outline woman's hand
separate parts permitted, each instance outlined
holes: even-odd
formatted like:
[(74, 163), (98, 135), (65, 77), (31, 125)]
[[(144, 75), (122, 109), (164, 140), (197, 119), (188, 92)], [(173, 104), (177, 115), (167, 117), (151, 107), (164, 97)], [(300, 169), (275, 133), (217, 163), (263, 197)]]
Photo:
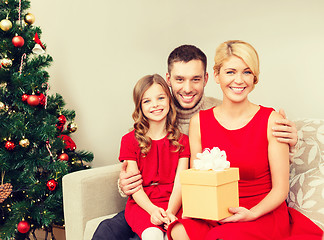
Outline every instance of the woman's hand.
[(231, 222), (241, 222), (252, 221), (258, 218), (254, 212), (243, 207), (237, 207), (235, 208), (229, 208), (229, 212), (232, 213), (233, 213), (233, 215), (224, 219), (218, 222), (224, 223)]
[(169, 224), (169, 220), (168, 220), (166, 211), (163, 208), (157, 207), (151, 212), (151, 223), (155, 225)]

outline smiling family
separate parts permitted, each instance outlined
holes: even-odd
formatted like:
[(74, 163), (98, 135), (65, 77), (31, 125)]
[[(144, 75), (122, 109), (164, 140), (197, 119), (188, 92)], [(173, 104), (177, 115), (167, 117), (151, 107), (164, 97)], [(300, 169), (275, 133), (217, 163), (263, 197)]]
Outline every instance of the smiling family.
[[(138, 81), (134, 88), (133, 95), (135, 109), (133, 113), (134, 129), (122, 137), (119, 160), (123, 162), (119, 182), (119, 186), (122, 192), (129, 197), (125, 211), (118, 213), (114, 218), (105, 220), (99, 225), (92, 240), (155, 239), (224, 239), (296, 239), (301, 236), (305, 239), (321, 239), (322, 231), (302, 214), (294, 212), (293, 216), (303, 220), (306, 229), (300, 231), (300, 236), (291, 236), (292, 221), (289, 217), (290, 211), (296, 211), (287, 207), (285, 200), (289, 190), (289, 149), (293, 150), (297, 142), (297, 131), (294, 123), (286, 119), (283, 110), (278, 113), (273, 109), (249, 102), (248, 96), (259, 80), (259, 60), (257, 52), (250, 44), (242, 41), (228, 41), (221, 44), (216, 51), (214, 67), (214, 79), (220, 86), (223, 93), (223, 100), (204, 96), (204, 89), (209, 77), (206, 70), (207, 62), (205, 54), (195, 46), (183, 45), (173, 50), (168, 57), (168, 71), (165, 80), (157, 74), (145, 76)], [(233, 215), (220, 221), (213, 221), (198, 219), (182, 218), (181, 199), (181, 188), (179, 180), (179, 172), (192, 166), (192, 159), (204, 149), (214, 147), (225, 150), (232, 167), (238, 167), (240, 172), (239, 191), (240, 207), (228, 209)]]

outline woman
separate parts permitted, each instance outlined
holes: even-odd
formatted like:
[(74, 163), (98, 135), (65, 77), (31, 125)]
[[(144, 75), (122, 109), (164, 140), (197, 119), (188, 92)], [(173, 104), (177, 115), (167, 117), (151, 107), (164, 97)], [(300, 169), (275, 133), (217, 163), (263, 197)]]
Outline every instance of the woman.
[[(193, 117), (190, 122), (189, 135), (191, 154), (191, 167), (196, 154), (201, 152), (206, 148), (218, 147), (226, 152), (228, 159), (231, 163), (231, 167), (238, 167), (240, 171), (239, 191), (240, 207), (228, 209), (233, 215), (218, 222), (194, 219), (181, 219), (170, 226), (168, 232), (169, 237), (173, 239), (221, 239), (225, 240), (230, 239), (250, 240), (255, 239), (283, 239), (290, 236), (290, 227), (288, 209), (285, 202), (289, 189), (289, 149), (287, 144), (278, 142), (272, 134), (272, 128), (277, 120), (283, 118), (271, 108), (267, 108), (250, 102), (248, 96), (258, 82), (259, 78), (259, 60), (257, 52), (250, 44), (242, 41), (228, 41), (221, 44), (216, 50), (214, 70), (215, 79), (223, 91), (223, 102), (219, 106), (203, 111)], [(314, 229), (319, 230), (314, 223)], [(305, 217), (306, 221), (310, 221)]]

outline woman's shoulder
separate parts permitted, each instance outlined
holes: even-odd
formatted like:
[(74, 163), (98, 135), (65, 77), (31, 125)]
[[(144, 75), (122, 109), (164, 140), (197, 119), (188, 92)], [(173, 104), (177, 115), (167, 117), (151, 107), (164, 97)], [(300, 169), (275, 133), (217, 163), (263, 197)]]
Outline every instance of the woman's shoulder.
[(270, 124), (272, 122), (273, 124), (276, 120), (283, 119), (283, 116), (274, 110), (270, 113), (269, 120)]

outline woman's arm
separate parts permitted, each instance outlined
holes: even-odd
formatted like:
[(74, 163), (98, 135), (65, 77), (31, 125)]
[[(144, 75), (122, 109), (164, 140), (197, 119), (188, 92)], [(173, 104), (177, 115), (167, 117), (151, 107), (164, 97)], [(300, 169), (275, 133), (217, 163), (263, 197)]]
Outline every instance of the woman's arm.
[[(166, 211), (168, 213), (170, 213), (175, 216), (180, 208), (182, 203), (181, 188), (180, 180), (180, 176), (179, 175), (181, 171), (188, 169), (188, 163), (189, 159), (187, 158), (180, 158), (178, 164), (175, 177), (174, 184), (173, 188), (172, 193), (169, 200), (168, 207)], [(171, 219), (170, 218), (171, 222), (175, 220), (176, 219)]]
[(278, 142), (276, 138), (272, 135), (272, 128), (275, 124), (275, 121), (283, 118), (277, 113), (273, 111), (269, 118), (268, 128), (267, 132), (268, 136), (268, 155), (271, 175), (272, 185), (272, 189), (268, 194), (261, 202), (251, 209), (255, 214), (259, 217), (273, 210), (279, 206), (287, 197), (289, 190), (289, 148), (288, 144)]
[(278, 142), (272, 133), (272, 128), (275, 124), (275, 121), (282, 118), (278, 113), (272, 112), (269, 118), (267, 133), (268, 137), (268, 155), (271, 175), (272, 183), (272, 188), (265, 198), (259, 203), (253, 207), (249, 210), (241, 207), (237, 208), (230, 208), (229, 211), (235, 214), (227, 218), (221, 222), (252, 221), (273, 210), (278, 207), (281, 203), (285, 201), (289, 191), (289, 148), (288, 144)]
[(193, 168), (193, 162), (196, 158), (197, 153), (201, 153), (202, 151), (201, 141), (200, 124), (199, 117), (199, 113), (197, 113), (191, 118), (189, 126), (189, 135), (190, 151), (191, 155), (190, 160), (190, 168)]

